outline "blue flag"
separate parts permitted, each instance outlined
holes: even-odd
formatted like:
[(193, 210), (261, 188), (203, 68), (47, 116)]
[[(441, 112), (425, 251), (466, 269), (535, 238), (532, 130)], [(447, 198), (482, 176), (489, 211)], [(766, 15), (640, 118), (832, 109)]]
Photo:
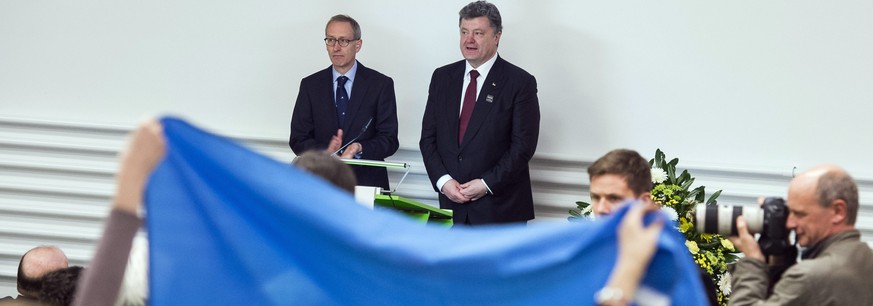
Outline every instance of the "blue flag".
[[(609, 218), (595, 222), (442, 228), (423, 224), (391, 211), (370, 210), (355, 203), (353, 197), (320, 179), (253, 152), (225, 138), (202, 131), (179, 119), (163, 118), (168, 154), (152, 175), (146, 194), (147, 222), (150, 244), (150, 305), (592, 305), (594, 293), (605, 285), (617, 255), (616, 228), (626, 209)], [(667, 225), (659, 238), (657, 252), (644, 278), (642, 289), (675, 305), (703, 305), (707, 303), (697, 270), (680, 234)]]

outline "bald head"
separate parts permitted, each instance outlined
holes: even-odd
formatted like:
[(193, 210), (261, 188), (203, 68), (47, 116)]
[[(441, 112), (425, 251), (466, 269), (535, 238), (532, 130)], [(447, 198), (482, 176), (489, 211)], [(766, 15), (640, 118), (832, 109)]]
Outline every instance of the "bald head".
[(809, 193), (814, 196), (820, 206), (826, 208), (830, 207), (836, 201), (844, 202), (846, 207), (846, 225), (853, 225), (855, 223), (859, 206), (858, 193), (858, 189), (856, 184), (852, 177), (842, 168), (833, 164), (824, 164), (812, 168), (803, 172), (793, 179), (789, 187), (789, 192), (798, 192)]
[(38, 293), (40, 289), (40, 279), (50, 272), (69, 267), (68, 259), (65, 254), (58, 248), (54, 246), (40, 246), (30, 250), (23, 255), (20, 262), (18, 272), (18, 290), (22, 295), (27, 296), (35, 297)]

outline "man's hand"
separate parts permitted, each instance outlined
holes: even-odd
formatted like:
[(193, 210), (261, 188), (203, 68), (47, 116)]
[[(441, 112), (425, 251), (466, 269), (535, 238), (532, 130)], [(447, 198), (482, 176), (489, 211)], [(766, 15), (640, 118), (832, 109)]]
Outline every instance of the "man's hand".
[(346, 147), (346, 148), (341, 156), (343, 158), (348, 159), (352, 159), (357, 153), (362, 151), (363, 149), (361, 144), (356, 142), (355, 142)]
[(467, 199), (471, 201), (475, 201), (483, 197), (487, 194), (487, 189), (484, 183), (481, 179), (475, 179), (470, 181), (459, 186), (461, 194)]
[(738, 250), (744, 253), (745, 257), (754, 258), (763, 261), (765, 259), (759, 245), (752, 234), (748, 230), (747, 223), (743, 215), (739, 215), (736, 220), (737, 229), (739, 236), (733, 236), (729, 237), (730, 240)]
[(144, 190), (149, 176), (165, 154), (165, 142), (163, 136), (162, 125), (154, 119), (143, 123), (130, 135), (126, 149), (120, 154), (120, 165), (116, 179), (117, 180), (116, 193), (114, 201), (114, 207), (131, 213), (136, 214), (142, 203)]
[(464, 196), (461, 192), (459, 183), (456, 180), (452, 179), (445, 183), (442, 187), (441, 192), (445, 195), (452, 201), (461, 204), (465, 203), (470, 201), (470, 199)]
[(329, 154), (331, 154), (338, 150), (342, 145), (342, 139), (343, 133), (342, 129), (337, 130), (337, 134), (332, 137), (330, 141), (326, 150), (325, 151)]

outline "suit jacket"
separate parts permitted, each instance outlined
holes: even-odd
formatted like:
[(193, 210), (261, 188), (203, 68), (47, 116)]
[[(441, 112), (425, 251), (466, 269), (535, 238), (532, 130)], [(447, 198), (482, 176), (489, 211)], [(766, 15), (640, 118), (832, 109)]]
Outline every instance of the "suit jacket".
[[(399, 145), (397, 137), (398, 125), (396, 110), (396, 101), (393, 82), (391, 78), (359, 63), (353, 83), (344, 125), (340, 127), (336, 116), (335, 91), (333, 84), (332, 66), (306, 77), (302, 80), (291, 120), (289, 144), (294, 153), (298, 155), (309, 150), (325, 150), (332, 136), (336, 135), (338, 128), (343, 130), (343, 146), (360, 134), (357, 140), (363, 147), (361, 159), (383, 160), (395, 153)], [(352, 166), (356, 176), (358, 185), (375, 186), (389, 189), (387, 169), (374, 167)], [(372, 121), (366, 130), (361, 133), (371, 117)]]
[(476, 102), (462, 145), (458, 145), (459, 118), (465, 66), (463, 60), (436, 69), (432, 75), (427, 103), (422, 123), (420, 147), (429, 177), (436, 191), (435, 183), (442, 175), (449, 174), (461, 184), (477, 178), (483, 179), (493, 193), (466, 204), (455, 204), (443, 194), (439, 195), (440, 207), (454, 210), (454, 222), (461, 225), (467, 218), (471, 224), (503, 223), (526, 221), (534, 218), (531, 184), (528, 164), (535, 151), (538, 139), (540, 117), (535, 78), (524, 70), (507, 62), (498, 56), (484, 82)]
[(729, 305), (873, 305), (873, 277), (873, 251), (868, 244), (860, 240), (861, 236), (859, 230), (848, 230), (831, 236), (806, 250), (811, 255), (787, 269), (776, 283), (772, 293), (768, 293), (769, 277), (767, 264), (762, 261), (745, 257), (737, 262), (731, 278), (732, 290)]

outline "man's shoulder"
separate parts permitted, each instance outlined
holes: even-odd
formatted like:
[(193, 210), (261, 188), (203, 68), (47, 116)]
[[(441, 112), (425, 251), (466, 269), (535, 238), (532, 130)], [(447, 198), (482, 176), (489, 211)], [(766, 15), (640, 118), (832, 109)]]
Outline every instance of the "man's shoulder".
[(328, 80), (332, 79), (332, 75), (330, 69), (332, 68), (329, 66), (328, 68), (322, 69), (311, 74), (307, 76), (302, 79), (302, 82), (309, 82), (322, 79), (328, 79)]
[(9, 296), (0, 299), (0, 305), (44, 305), (37, 300), (32, 298), (21, 296), (20, 295), (16, 298)]
[(456, 61), (437, 68), (434, 70), (434, 74), (448, 74), (455, 71), (459, 70), (459, 69), (463, 71), (465, 67), (465, 60), (461, 59), (463, 60)]
[(495, 62), (495, 68), (500, 67), (505, 74), (519, 77), (532, 78), (532, 75), (522, 68), (498, 56), (497, 60)]
[(376, 70), (363, 65), (359, 61), (358, 70), (358, 75), (377, 80), (391, 80), (391, 77), (388, 76)]
[(843, 240), (835, 243), (831, 245), (815, 258), (807, 259), (801, 261), (790, 268), (797, 272), (816, 275), (828, 275), (833, 274), (837, 271), (854, 271), (860, 273), (873, 273), (873, 250), (864, 242), (856, 240)]

